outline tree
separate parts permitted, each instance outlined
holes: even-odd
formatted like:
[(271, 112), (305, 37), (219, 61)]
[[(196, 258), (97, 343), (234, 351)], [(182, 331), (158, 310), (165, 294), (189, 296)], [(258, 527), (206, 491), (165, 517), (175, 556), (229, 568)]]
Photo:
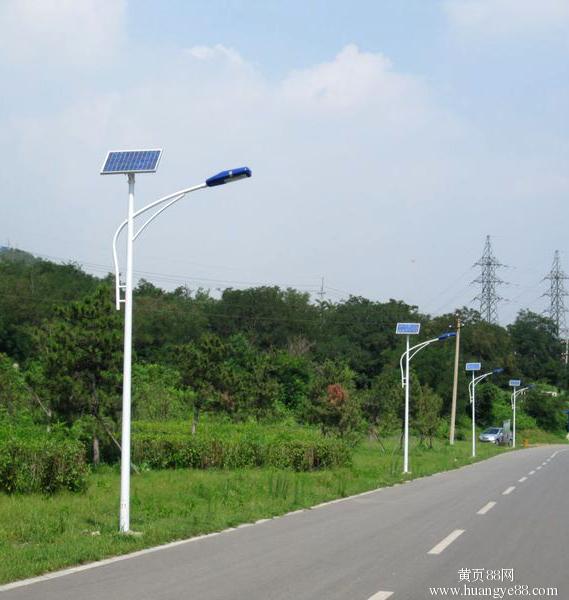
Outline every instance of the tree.
[(35, 330), (34, 335), (38, 351), (38, 363), (42, 371), (41, 386), (48, 394), (51, 408), (57, 416), (70, 424), (79, 419), (83, 419), (84, 429), (91, 436), (93, 463), (98, 464), (100, 457), (100, 437), (108, 432), (107, 420), (114, 424), (117, 418), (122, 379), (121, 320), (112, 303), (110, 289), (106, 287), (101, 287), (82, 301), (72, 302), (58, 308), (55, 316)]
[(318, 360), (329, 359), (346, 363), (356, 373), (356, 382), (360, 388), (369, 387), (371, 380), (380, 373), (386, 364), (395, 364), (399, 357), (395, 358), (400, 349), (401, 339), (395, 332), (395, 325), (398, 321), (421, 320), (416, 307), (394, 300), (384, 303), (374, 302), (362, 297), (351, 296), (348, 300), (338, 304), (328, 305), (323, 314), (323, 326), (315, 352)]
[(182, 419), (187, 418), (190, 411), (190, 403), (191, 395), (182, 390), (180, 373), (171, 366), (158, 364), (143, 364), (139, 363), (133, 365), (133, 382), (132, 389), (133, 417), (138, 419), (156, 421)]
[(434, 392), (429, 386), (426, 385), (421, 388), (420, 392), (415, 399), (415, 405), (413, 425), (419, 435), (420, 439), (419, 443), (422, 444), (427, 438), (431, 449), (433, 444), (433, 439), (436, 434), (440, 421), (441, 411), (443, 402), (441, 397)]
[(221, 300), (214, 307), (210, 307), (209, 313), (215, 332), (224, 337), (229, 337), (237, 333), (243, 333), (258, 347), (263, 350), (284, 348), (295, 339), (302, 338), (313, 339), (319, 322), (318, 308), (311, 304), (309, 294), (292, 289), (281, 290), (277, 285), (272, 287), (264, 286), (242, 290), (228, 289), (224, 290)]
[(402, 408), (404, 408), (404, 391), (401, 385), (401, 380), (398, 371), (391, 367), (385, 367), (381, 374), (373, 380), (370, 389), (364, 392), (362, 406), (364, 414), (375, 436), (383, 447), (382, 438), (402, 429)]
[(10, 415), (14, 416), (23, 411), (29, 410), (33, 408), (30, 396), (24, 377), (17, 363), (4, 354), (0, 353), (0, 408)]
[(548, 389), (544, 386), (537, 386), (536, 388), (527, 391), (523, 396), (519, 397), (520, 403), (527, 414), (533, 417), (539, 427), (549, 431), (560, 432), (565, 430), (567, 421), (567, 415), (562, 412), (567, 409), (567, 398), (556, 390), (552, 389)]
[(304, 418), (309, 422), (318, 424), (324, 433), (337, 432), (340, 436), (349, 438), (362, 429), (363, 419), (360, 401), (355, 389), (355, 374), (347, 365), (329, 360), (325, 360), (322, 364), (315, 366), (315, 377), (311, 392), (310, 402), (305, 408)]
[(555, 323), (550, 319), (527, 310), (522, 310), (518, 315), (515, 322), (508, 327), (514, 350), (517, 355), (517, 360), (522, 376), (530, 381), (546, 381), (554, 385), (558, 384), (562, 376), (561, 356), (562, 352), (562, 345), (557, 336)]

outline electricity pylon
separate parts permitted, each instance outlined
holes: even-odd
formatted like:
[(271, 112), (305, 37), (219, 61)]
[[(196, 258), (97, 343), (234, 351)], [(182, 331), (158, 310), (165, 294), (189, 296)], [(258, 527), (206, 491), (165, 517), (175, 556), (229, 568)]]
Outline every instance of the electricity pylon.
[(481, 267), (481, 275), (472, 282), (481, 286), (480, 294), (473, 299), (480, 302), (480, 314), (482, 318), (489, 323), (498, 324), (498, 304), (503, 298), (498, 295), (496, 290), (497, 286), (505, 284), (497, 275), (497, 270), (505, 266), (497, 260), (493, 253), (489, 234), (486, 239), (483, 255), (474, 265)]
[(549, 273), (544, 279), (550, 281), (549, 290), (543, 294), (550, 299), (549, 306), (546, 312), (551, 319), (555, 324), (557, 334), (559, 338), (567, 337), (566, 324), (566, 311), (564, 298), (568, 295), (563, 282), (569, 278), (562, 269), (560, 261), (559, 251), (555, 250), (552, 267)]

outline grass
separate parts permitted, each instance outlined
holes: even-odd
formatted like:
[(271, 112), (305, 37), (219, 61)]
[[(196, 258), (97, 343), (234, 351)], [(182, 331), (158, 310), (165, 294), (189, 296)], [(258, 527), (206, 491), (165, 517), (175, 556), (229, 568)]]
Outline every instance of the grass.
[[(402, 457), (396, 440), (389, 440), (383, 453), (376, 442), (367, 441), (356, 448), (352, 467), (312, 472), (297, 472), (269, 469), (257, 469), (224, 471), (173, 470), (149, 471), (131, 477), (131, 528), (142, 533), (140, 537), (124, 536), (117, 533), (119, 473), (115, 467), (102, 467), (90, 475), (88, 490), (82, 494), (64, 492), (48, 497), (36, 494), (10, 496), (0, 493), (0, 583), (37, 575), (48, 571), (124, 553), (281, 514), (336, 498), (350, 495), (471, 463), (470, 442), (461, 441), (452, 446), (438, 441), (432, 450), (412, 445), (410, 455), (411, 474), (404, 478), (401, 473)], [(505, 451), (490, 444), (479, 444), (478, 461)]]

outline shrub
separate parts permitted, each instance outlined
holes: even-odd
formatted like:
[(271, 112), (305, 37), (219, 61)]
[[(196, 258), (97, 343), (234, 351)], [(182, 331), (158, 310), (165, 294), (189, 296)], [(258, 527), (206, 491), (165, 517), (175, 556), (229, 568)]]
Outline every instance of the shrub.
[(247, 423), (239, 427), (223, 425), (203, 428), (193, 436), (185, 430), (181, 430), (174, 424), (157, 427), (153, 424), (137, 423), (134, 428), (132, 454), (134, 462), (154, 469), (173, 468), (193, 468), (197, 469), (220, 468), (230, 469), (264, 467), (271, 467), (301, 471), (348, 465), (351, 461), (351, 450), (345, 441), (334, 437), (325, 437), (314, 431), (300, 428), (289, 428), (263, 427)]
[(74, 440), (48, 436), (44, 434), (36, 437), (12, 435), (0, 437), (0, 489), (8, 493), (30, 493), (37, 492), (50, 494), (62, 489), (74, 491), (82, 491), (86, 486), (88, 469), (85, 460), (85, 450), (81, 443)]

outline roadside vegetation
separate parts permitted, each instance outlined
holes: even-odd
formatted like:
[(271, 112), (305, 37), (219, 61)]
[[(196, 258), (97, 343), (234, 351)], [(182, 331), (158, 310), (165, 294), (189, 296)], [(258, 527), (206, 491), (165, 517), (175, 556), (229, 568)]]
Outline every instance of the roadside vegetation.
[[(454, 314), (432, 317), (401, 301), (376, 302), (353, 296), (339, 302), (312, 301), (308, 293), (274, 287), (225, 290), (219, 298), (183, 286), (169, 293), (141, 280), (136, 290), (133, 380), (132, 479), (132, 528), (142, 533), (141, 538), (117, 535), (121, 411), (122, 319), (112, 301), (114, 289), (110, 278), (101, 279), (85, 274), (78, 265), (58, 265), (15, 250), (0, 250), (0, 581), (5, 581), (263, 518), (401, 481), (401, 438), (404, 405), (399, 370), (402, 341), (395, 333), (396, 321), (421, 322), (421, 339), (438, 336), (454, 323)], [(477, 423), (480, 427), (499, 426), (511, 417), (509, 377), (536, 385), (517, 401), (518, 444), (563, 442), (566, 433), (568, 368), (560, 358), (563, 349), (551, 320), (525, 310), (506, 328), (485, 323), (477, 312), (463, 307), (457, 311), (463, 323), (461, 361), (481, 361), (486, 368), (503, 367), (504, 373), (477, 387)], [(454, 343), (437, 343), (413, 359), (411, 385), (412, 478), (470, 463), (470, 424), (466, 372), (460, 371), (455, 447), (448, 444)], [(479, 444), (479, 460), (507, 449)]]

